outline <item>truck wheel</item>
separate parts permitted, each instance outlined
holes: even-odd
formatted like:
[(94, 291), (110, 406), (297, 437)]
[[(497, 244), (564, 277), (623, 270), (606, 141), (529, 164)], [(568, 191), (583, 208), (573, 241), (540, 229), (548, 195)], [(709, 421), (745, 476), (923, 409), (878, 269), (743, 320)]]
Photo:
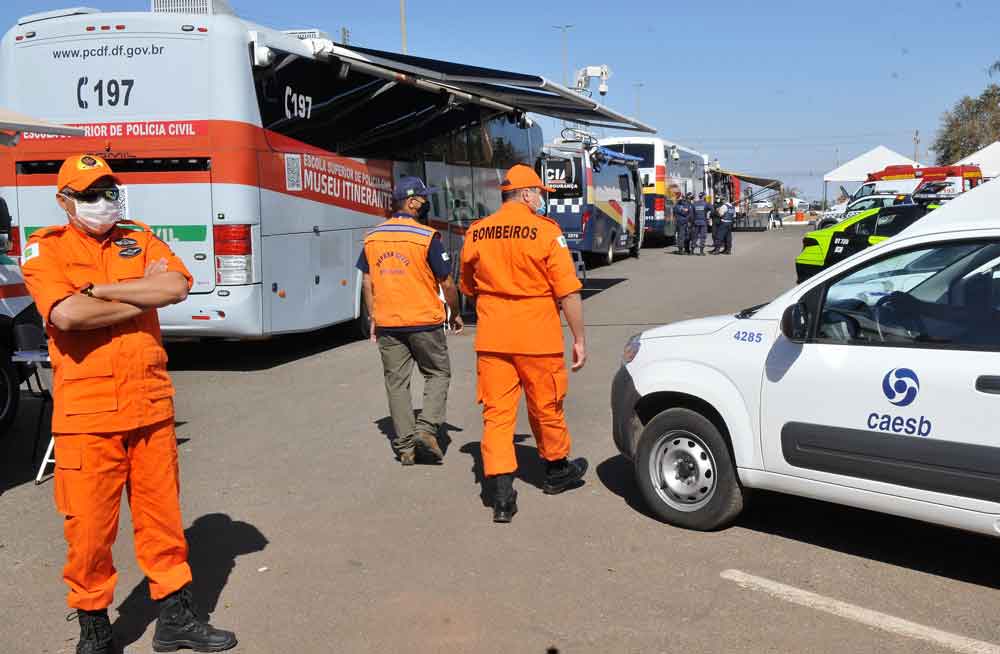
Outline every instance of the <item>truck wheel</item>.
[(7, 350), (0, 347), (0, 437), (6, 435), (14, 420), (18, 410), (20, 398), (20, 386), (18, 373), (14, 364), (11, 360), (11, 353)]
[(615, 243), (616, 235), (612, 234), (610, 240), (605, 258), (605, 264), (609, 266), (613, 264), (615, 259)]
[(743, 494), (726, 441), (712, 422), (697, 412), (684, 408), (673, 408), (660, 413), (647, 424), (640, 437), (635, 458), (635, 470), (637, 483), (648, 506), (656, 516), (667, 523), (694, 530), (707, 531), (725, 527), (737, 517), (743, 506)]

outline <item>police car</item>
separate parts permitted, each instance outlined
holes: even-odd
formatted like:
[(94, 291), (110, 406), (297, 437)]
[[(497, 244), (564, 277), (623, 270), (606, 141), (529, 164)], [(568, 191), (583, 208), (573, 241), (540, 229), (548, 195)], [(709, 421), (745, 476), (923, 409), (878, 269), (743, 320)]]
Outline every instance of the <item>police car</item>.
[(1000, 531), (1000, 283), (1000, 183), (986, 183), (933, 212), (898, 235), (828, 268), (771, 302), (736, 313), (676, 323), (652, 329), (629, 339), (612, 390), (614, 441), (621, 452), (633, 462), (638, 485), (652, 512), (670, 524), (701, 530), (720, 529), (740, 515), (746, 489), (757, 488), (805, 496), (994, 535)]

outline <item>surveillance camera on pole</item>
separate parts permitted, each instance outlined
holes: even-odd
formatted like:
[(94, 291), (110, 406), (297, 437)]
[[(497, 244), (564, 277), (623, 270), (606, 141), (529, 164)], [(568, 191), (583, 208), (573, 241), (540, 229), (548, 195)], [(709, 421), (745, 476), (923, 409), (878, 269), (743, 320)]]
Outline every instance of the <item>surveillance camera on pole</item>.
[(594, 78), (601, 80), (597, 90), (601, 96), (605, 96), (608, 91), (608, 79), (611, 75), (611, 71), (607, 65), (599, 66), (587, 66), (578, 70), (576, 76), (575, 89), (578, 91), (587, 95), (592, 95), (589, 88), (591, 79)]

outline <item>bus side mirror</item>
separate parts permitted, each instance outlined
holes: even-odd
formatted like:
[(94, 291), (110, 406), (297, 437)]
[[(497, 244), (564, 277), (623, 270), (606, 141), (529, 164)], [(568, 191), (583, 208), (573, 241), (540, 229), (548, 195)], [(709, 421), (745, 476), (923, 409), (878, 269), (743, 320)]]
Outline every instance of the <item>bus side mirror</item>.
[(781, 332), (790, 342), (804, 344), (807, 339), (808, 327), (808, 308), (804, 303), (800, 302), (789, 306), (784, 311), (781, 322)]

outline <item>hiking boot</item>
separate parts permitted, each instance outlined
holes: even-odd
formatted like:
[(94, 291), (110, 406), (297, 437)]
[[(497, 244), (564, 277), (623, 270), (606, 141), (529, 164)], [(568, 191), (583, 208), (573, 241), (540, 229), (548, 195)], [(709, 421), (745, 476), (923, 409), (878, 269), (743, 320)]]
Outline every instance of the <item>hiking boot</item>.
[(76, 654), (113, 654), (114, 650), (111, 623), (106, 609), (91, 611), (79, 610), (75, 613), (80, 625), (80, 638), (76, 650)]
[(513, 487), (513, 474), (502, 474), (495, 477), (495, 483), (493, 507), (493, 522), (498, 523), (510, 523), (517, 510), (517, 503), (516, 505), (517, 494)]
[(431, 456), (435, 462), (442, 462), (444, 454), (435, 435), (424, 431), (418, 431), (416, 435), (417, 445)]
[(404, 451), (399, 453), (399, 458), (401, 465), (406, 466), (411, 466), (415, 464), (415, 450), (410, 450)]
[(588, 461), (583, 458), (578, 458), (571, 461), (564, 458), (558, 461), (551, 461), (546, 464), (547, 470), (543, 488), (544, 493), (550, 495), (558, 494), (575, 487), (585, 474), (588, 468)]
[(237, 643), (235, 633), (217, 629), (198, 618), (191, 591), (189, 585), (159, 601), (160, 611), (153, 639), (153, 650), (157, 652), (173, 652), (184, 647), (199, 652), (220, 652), (234, 647)]

